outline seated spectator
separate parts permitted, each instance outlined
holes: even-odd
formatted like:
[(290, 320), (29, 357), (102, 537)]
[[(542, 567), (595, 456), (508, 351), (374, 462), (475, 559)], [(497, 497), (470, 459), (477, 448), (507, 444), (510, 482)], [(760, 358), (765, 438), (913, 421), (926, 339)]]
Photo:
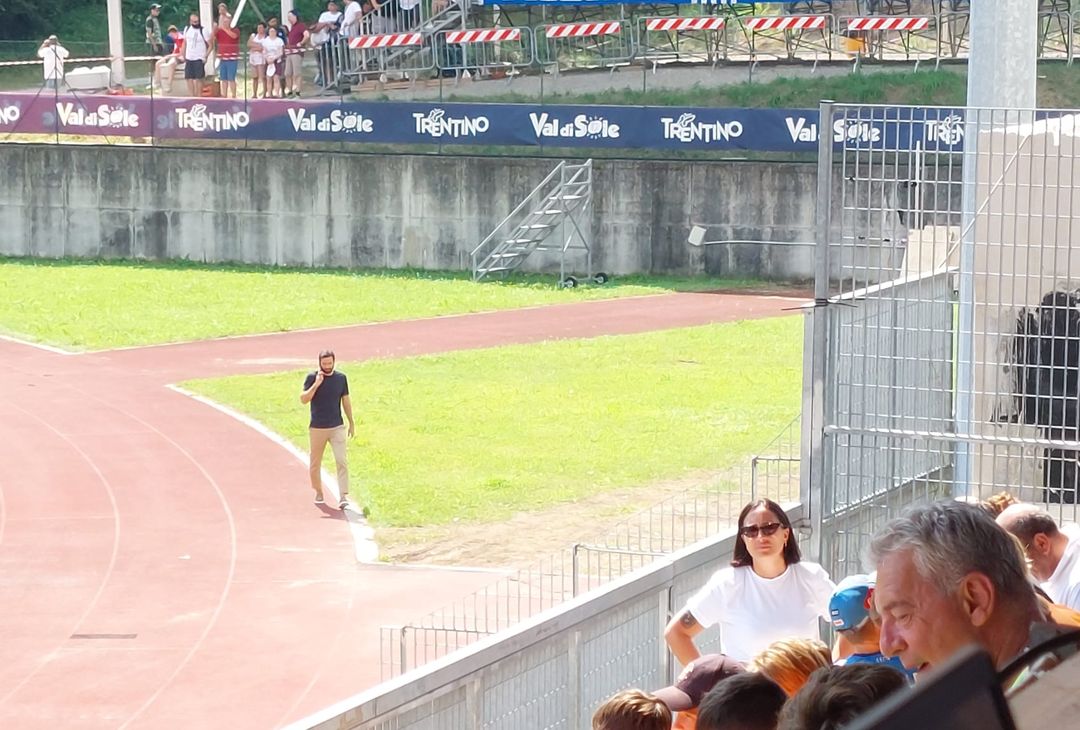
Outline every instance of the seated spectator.
[(602, 704), (592, 716), (592, 730), (670, 730), (672, 719), (670, 711), (659, 699), (638, 689), (628, 689), (617, 693)]
[(1080, 610), (1080, 537), (1067, 535), (1062, 531), (1049, 513), (1033, 505), (1017, 504), (1006, 508), (997, 518), (997, 523), (1017, 538), (1030, 565), (1031, 572), (1053, 602)]
[(698, 658), (686, 666), (673, 685), (656, 691), (654, 695), (667, 706), (672, 713), (678, 713), (674, 725), (674, 730), (693, 730), (696, 717), (696, 709), (707, 692), (723, 679), (745, 671), (743, 665), (721, 654), (708, 654)]
[(835, 587), (821, 565), (803, 561), (788, 516), (778, 504), (769, 499), (759, 499), (745, 506), (739, 516), (733, 559), (730, 566), (715, 573), (665, 628), (665, 638), (674, 655), (685, 666), (701, 655), (692, 639), (706, 628), (718, 623), (722, 628), (722, 652), (737, 661), (745, 662), (777, 640), (792, 637), (816, 638), (820, 635), (818, 617), (828, 618), (828, 603)]
[(696, 730), (775, 730), (781, 709), (787, 700), (787, 696), (781, 688), (762, 674), (746, 672), (724, 679), (705, 695), (698, 709)]
[(835, 667), (816, 671), (805, 685), (785, 706), (779, 715), (778, 730), (838, 730), (896, 691), (904, 689), (907, 685), (906, 677), (894, 668), (881, 664), (852, 664), (847, 666)]
[(166, 35), (170, 42), (171, 51), (166, 55), (158, 59), (155, 63), (155, 74), (152, 80), (152, 89), (166, 94), (171, 93), (176, 70), (183, 61), (184, 38), (175, 25), (170, 25)]
[(887, 524), (872, 537), (868, 556), (877, 570), (874, 601), (881, 618), (881, 650), (888, 656), (898, 656), (906, 668), (922, 672), (946, 661), (962, 647), (974, 643), (986, 650), (1000, 669), (1027, 647), (1033, 627), (1049, 619), (1036, 597), (1022, 559), (1009, 535), (982, 508), (951, 500), (915, 506)]
[(794, 695), (803, 685), (814, 671), (832, 666), (829, 648), (818, 639), (787, 639), (774, 642), (762, 652), (755, 656), (747, 666), (748, 671), (761, 673), (782, 688), (789, 697)]
[(887, 664), (913, 678), (913, 673), (908, 673), (898, 658), (884, 656), (880, 650), (880, 621), (873, 604), (874, 578), (869, 575), (858, 574), (847, 577), (839, 584), (830, 602), (831, 622), (839, 637), (848, 649), (835, 663), (838, 667), (853, 664)]
[(1003, 511), (1010, 506), (1020, 503), (1019, 500), (1007, 491), (1003, 491), (989, 497), (980, 503), (982, 507), (988, 511), (995, 519)]

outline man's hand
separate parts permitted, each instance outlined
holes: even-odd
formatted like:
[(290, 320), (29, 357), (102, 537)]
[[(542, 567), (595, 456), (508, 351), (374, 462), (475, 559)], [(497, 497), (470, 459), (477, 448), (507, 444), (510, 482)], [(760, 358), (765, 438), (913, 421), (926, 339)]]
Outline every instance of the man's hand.
[(320, 370), (315, 374), (315, 379), (313, 384), (316, 388), (320, 386), (324, 380), (324, 373)]
[(350, 422), (348, 427), (347, 436), (350, 438), (354, 437), (355, 433), (355, 428), (354, 423)]

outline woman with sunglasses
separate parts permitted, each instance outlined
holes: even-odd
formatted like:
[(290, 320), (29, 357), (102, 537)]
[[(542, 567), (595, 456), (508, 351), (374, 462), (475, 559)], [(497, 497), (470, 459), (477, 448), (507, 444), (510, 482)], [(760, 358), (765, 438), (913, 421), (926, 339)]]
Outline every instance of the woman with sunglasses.
[(803, 561), (788, 516), (778, 504), (768, 499), (759, 499), (745, 506), (739, 515), (737, 536), (731, 565), (716, 572), (665, 628), (665, 639), (674, 654), (684, 667), (701, 655), (692, 639), (706, 628), (720, 624), (722, 652), (735, 660), (746, 663), (775, 641), (791, 638), (820, 638), (818, 617), (829, 619), (828, 606), (835, 586), (822, 566)]

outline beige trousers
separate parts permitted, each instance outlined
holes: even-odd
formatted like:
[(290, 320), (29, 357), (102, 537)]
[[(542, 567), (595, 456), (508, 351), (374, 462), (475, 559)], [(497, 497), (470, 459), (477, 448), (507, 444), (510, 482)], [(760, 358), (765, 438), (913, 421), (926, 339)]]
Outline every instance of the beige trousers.
[(310, 442), (310, 451), (309, 466), (311, 485), (316, 494), (322, 494), (321, 465), (327, 442), (331, 445), (336, 465), (337, 479), (342, 498), (348, 494), (349, 488), (349, 481), (346, 446), (347, 442), (347, 434), (346, 425), (333, 428), (309, 428)]

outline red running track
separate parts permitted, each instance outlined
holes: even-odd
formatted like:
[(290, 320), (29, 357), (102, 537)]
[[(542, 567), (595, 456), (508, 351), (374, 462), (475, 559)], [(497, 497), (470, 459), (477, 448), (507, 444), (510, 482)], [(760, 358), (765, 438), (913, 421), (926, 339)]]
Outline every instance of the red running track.
[(419, 617), (494, 580), (492, 573), (357, 564), (350, 532), (339, 511), (310, 505), (305, 467), (283, 448), (232, 418), (163, 386), (186, 378), (223, 373), (274, 371), (309, 363), (320, 348), (333, 345), (345, 361), (548, 339), (635, 332), (781, 314), (799, 304), (795, 299), (702, 294), (661, 296), (114, 351), (68, 356), (5, 340), (0, 345), (0, 728), (271, 728), (295, 720), (379, 682), (379, 626)]

